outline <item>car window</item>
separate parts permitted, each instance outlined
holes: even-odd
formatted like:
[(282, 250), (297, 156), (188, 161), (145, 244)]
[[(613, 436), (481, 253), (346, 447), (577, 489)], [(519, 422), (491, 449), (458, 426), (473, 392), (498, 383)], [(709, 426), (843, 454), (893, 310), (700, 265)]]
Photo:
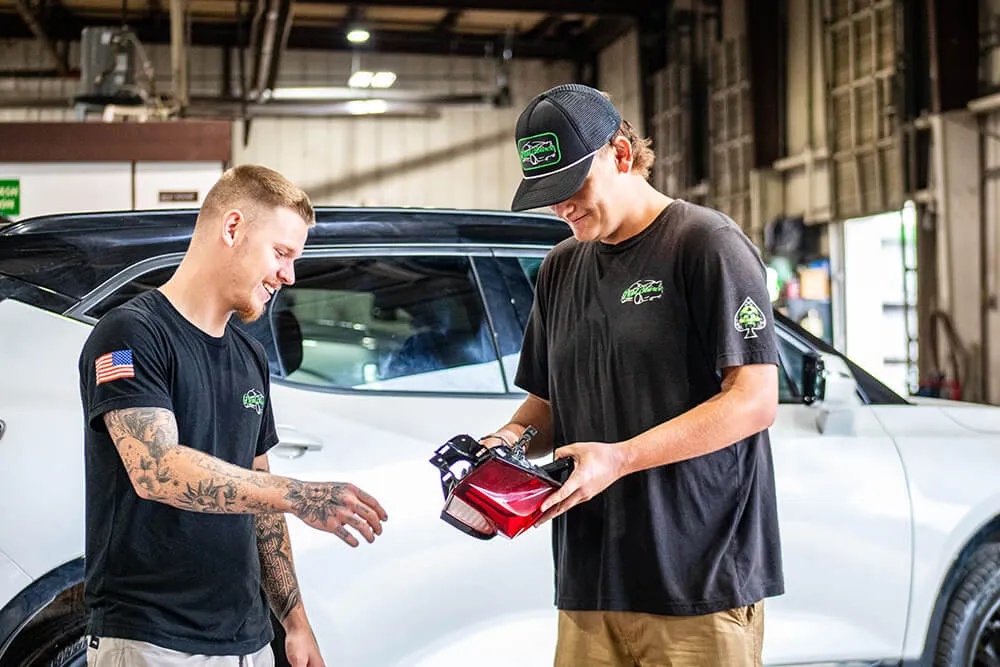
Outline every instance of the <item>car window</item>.
[(88, 310), (87, 314), (97, 318), (101, 317), (113, 308), (123, 304), (131, 299), (152, 289), (156, 289), (165, 283), (174, 273), (177, 266), (174, 265), (146, 272), (130, 281)]
[(469, 259), (463, 256), (390, 256), (355, 258), (313, 258), (300, 260), (296, 266), (297, 282), (278, 291), (268, 312), (284, 377), (293, 382), (328, 388), (377, 391), (502, 393), (506, 389), (480, 293)]
[(538, 272), (543, 260), (543, 257), (518, 257), (517, 261), (525, 275), (528, 279), (533, 289), (537, 282)]
[[(519, 361), (524, 331), (527, 327), (534, 298), (534, 290), (537, 279), (538, 270), (543, 260), (541, 256), (502, 256), (497, 258), (497, 266), (506, 291), (506, 306), (503, 310), (511, 314), (517, 329), (516, 343), (503, 351), (503, 364), (512, 390), (523, 394), (522, 390), (513, 385)], [(498, 308), (493, 308), (495, 313)]]
[[(124, 284), (114, 292), (87, 310), (85, 314), (99, 319), (113, 308), (123, 304), (133, 298), (162, 285), (171, 277), (176, 269), (176, 264), (167, 267), (151, 270), (136, 277)], [(264, 316), (253, 322), (245, 323), (234, 316), (230, 322), (263, 344), (268, 360), (270, 374), (281, 375), (282, 367), (275, 345), (272, 332), (273, 324), (268, 316)]]
[(779, 403), (800, 403), (802, 394), (802, 370), (803, 360), (806, 350), (796, 345), (787, 338), (779, 333), (777, 337), (780, 361), (779, 374)]

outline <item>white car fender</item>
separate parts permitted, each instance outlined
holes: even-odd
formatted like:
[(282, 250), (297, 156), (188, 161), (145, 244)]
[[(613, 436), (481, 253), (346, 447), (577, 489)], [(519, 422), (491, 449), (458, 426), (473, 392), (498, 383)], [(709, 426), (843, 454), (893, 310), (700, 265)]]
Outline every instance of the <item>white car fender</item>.
[[(941, 409), (934, 410), (925, 408), (917, 411), (908, 406), (878, 406), (873, 409), (896, 443), (906, 474), (912, 509), (913, 541), (913, 569), (910, 610), (904, 647), (904, 657), (919, 656), (923, 651), (932, 615), (946, 579), (963, 549), (988, 524), (1000, 515), (1000, 495), (996, 483), (997, 470), (1000, 465), (1000, 439), (983, 439), (981, 432), (966, 427)], [(942, 466), (942, 443), (947, 443), (952, 455), (947, 457), (948, 466)], [(995, 424), (1000, 425), (1000, 408), (989, 408)], [(985, 417), (980, 413), (976, 418), (981, 422)]]
[(77, 365), (81, 349), (92, 328), (86, 324), (11, 300), (0, 301), (0, 330), (3, 334), (0, 350), (0, 363), (5, 381), (0, 383), (0, 418), (8, 424), (0, 445), (0, 508), (0, 547), (30, 578), (36, 578), (82, 555), (84, 540), (84, 468), (83, 419)]

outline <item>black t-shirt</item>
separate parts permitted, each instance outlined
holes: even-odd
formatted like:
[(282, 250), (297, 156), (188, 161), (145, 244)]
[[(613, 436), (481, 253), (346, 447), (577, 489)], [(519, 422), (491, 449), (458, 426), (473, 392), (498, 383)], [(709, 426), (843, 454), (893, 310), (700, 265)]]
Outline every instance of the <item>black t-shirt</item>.
[(150, 291), (107, 313), (95, 327), (83, 349), (79, 365), (85, 419), (86, 509), (86, 567), (85, 600), (90, 613), (89, 634), (140, 640), (171, 649), (195, 654), (232, 655), (253, 653), (272, 640), (273, 634), (261, 587), (254, 515), (248, 514), (206, 514), (182, 510), (138, 497), (102, 418), (107, 411), (152, 406), (174, 412), (180, 443), (245, 468), (278, 441), (270, 405), (268, 366), (262, 346), (230, 323), (222, 337), (211, 337), (186, 320), (158, 290)]
[[(763, 264), (756, 249), (731, 219), (716, 211), (678, 200), (672, 203), (641, 233), (616, 245), (567, 239), (551, 251), (543, 262), (515, 382), (527, 391), (552, 402), (556, 446), (582, 441), (621, 442), (696, 407), (720, 392), (722, 368), (741, 365), (779, 363)], [(625, 476), (594, 498), (556, 518), (553, 529), (557, 605), (560, 609), (625, 611), (692, 616), (738, 607), (784, 592), (770, 443), (766, 430), (713, 453)]]

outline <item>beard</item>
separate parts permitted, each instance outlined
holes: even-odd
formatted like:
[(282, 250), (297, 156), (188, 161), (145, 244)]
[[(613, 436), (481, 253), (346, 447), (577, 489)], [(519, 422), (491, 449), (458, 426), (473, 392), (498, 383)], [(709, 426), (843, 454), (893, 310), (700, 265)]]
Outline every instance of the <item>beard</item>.
[(260, 307), (248, 299), (235, 307), (235, 313), (244, 324), (249, 324), (257, 320), (264, 314), (266, 307)]

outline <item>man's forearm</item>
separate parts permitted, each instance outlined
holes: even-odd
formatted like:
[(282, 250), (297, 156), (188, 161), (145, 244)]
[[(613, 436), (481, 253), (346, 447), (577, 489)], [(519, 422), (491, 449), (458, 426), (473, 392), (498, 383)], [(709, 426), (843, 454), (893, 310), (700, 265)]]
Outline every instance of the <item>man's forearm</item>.
[[(736, 369), (724, 378), (721, 392), (708, 400), (673, 419), (652, 428), (622, 443), (621, 448), (623, 474), (686, 460), (714, 452), (761, 431), (770, 426), (773, 421), (777, 402), (777, 382), (776, 371), (772, 382), (768, 375), (775, 367), (749, 366)], [(746, 377), (751, 374), (763, 376), (763, 381), (757, 376), (748, 382), (740, 378), (741, 374)]]
[(283, 514), (259, 514), (255, 517), (257, 534), (257, 540), (261, 571), (261, 582), (272, 610), (276, 617), (283, 622), (301, 601), (301, 596), (294, 568), (287, 525)]
[(255, 472), (225, 462), (183, 445), (166, 446), (161, 456), (140, 462), (141, 471), (135, 485), (137, 492), (145, 499), (159, 501), (184, 510), (211, 513), (284, 513), (292, 510), (288, 497), (294, 490), (292, 480), (267, 473)]
[(310, 484), (260, 471), (245, 469), (176, 442), (177, 430), (173, 415), (167, 410), (155, 408), (114, 410), (105, 416), (106, 423), (137, 493), (143, 498), (165, 503), (184, 510), (209, 513), (276, 513), (292, 512), (298, 515), (323, 513), (328, 491)]
[[(259, 514), (255, 517), (257, 540), (261, 573), (261, 582), (272, 611), (283, 624), (294, 609), (301, 606), (301, 597), (295, 572), (287, 524), (283, 515), (279, 513)], [(254, 465), (254, 471), (269, 473), (269, 465), (266, 455), (256, 458)], [(301, 615), (304, 619), (304, 608)]]

